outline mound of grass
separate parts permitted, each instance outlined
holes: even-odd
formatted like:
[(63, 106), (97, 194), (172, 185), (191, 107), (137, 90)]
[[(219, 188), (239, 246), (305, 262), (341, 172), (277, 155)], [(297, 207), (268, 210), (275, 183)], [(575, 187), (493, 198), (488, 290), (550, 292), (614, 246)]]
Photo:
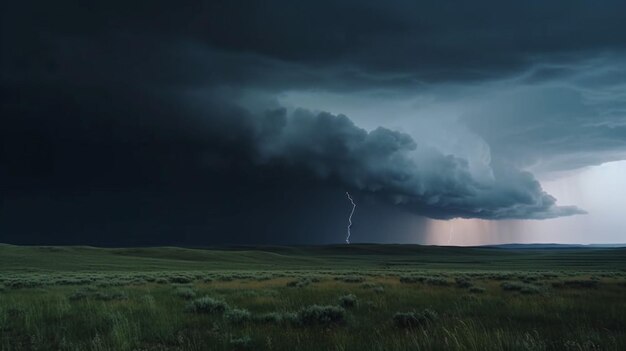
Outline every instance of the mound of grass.
[(300, 323), (298, 319), (298, 314), (293, 312), (285, 312), (281, 313), (277, 312), (268, 312), (270, 313), (265, 313), (257, 315), (252, 315), (252, 321), (256, 323), (278, 325), (290, 323), (288, 324), (299, 325)]
[(313, 282), (310, 278), (306, 277), (292, 281), (288, 282), (287, 285), (289, 287), (296, 287), (301, 288), (305, 287), (309, 285)]
[(126, 300), (128, 299), (128, 295), (126, 293), (118, 291), (114, 291), (110, 292), (97, 292), (93, 295), (94, 299), (104, 301)]
[(517, 291), (523, 294), (537, 294), (541, 292), (541, 289), (537, 286), (524, 283), (520, 282), (505, 282), (501, 284), (501, 288), (505, 291)]
[(429, 277), (424, 280), (423, 281), (424, 284), (431, 285), (446, 286), (450, 285), (450, 283), (447, 279), (440, 277)]
[(342, 323), (345, 321), (345, 311), (343, 308), (336, 306), (329, 306), (311, 305), (300, 310), (297, 314), (297, 319), (300, 324), (305, 326), (316, 325), (330, 325)]
[(394, 325), (400, 328), (414, 328), (414, 327), (426, 325), (427, 323), (434, 322), (438, 317), (437, 313), (429, 309), (426, 309), (421, 312), (399, 312), (393, 315), (393, 321)]
[(426, 279), (426, 277), (418, 276), (401, 276), (398, 280), (402, 283), (408, 284), (422, 282)]
[(186, 307), (186, 311), (195, 313), (206, 314), (222, 314), (230, 308), (226, 302), (212, 298), (208, 296), (205, 296), (200, 298), (195, 299), (188, 303)]
[(82, 290), (77, 290), (67, 297), (71, 301), (76, 301), (83, 300), (87, 299), (89, 295), (88, 294), (86, 291)]
[(455, 278), (455, 283), (457, 287), (462, 288), (469, 288), (473, 285), (471, 281), (468, 278), (464, 277), (459, 277)]
[(242, 324), (248, 322), (252, 320), (252, 316), (250, 312), (248, 310), (244, 309), (233, 308), (227, 310), (224, 316), (227, 321), (234, 324)]
[(39, 280), (34, 278), (32, 279), (22, 279), (8, 280), (4, 282), (5, 287), (11, 289), (33, 288), (37, 288), (42, 287), (46, 285), (44, 280)]
[(283, 314), (275, 312), (269, 312), (271, 313), (266, 313), (258, 315), (254, 315), (252, 318), (253, 322), (272, 324), (279, 324), (283, 322), (284, 318), (283, 319)]
[(417, 276), (401, 276), (399, 279), (400, 282), (409, 284), (412, 283), (421, 283), (429, 285), (447, 286), (451, 283), (448, 280), (442, 277), (437, 277)]
[(345, 308), (351, 308), (356, 306), (357, 304), (357, 298), (356, 296), (352, 294), (348, 294), (348, 295), (341, 296), (339, 299), (339, 305)]
[(365, 281), (365, 278), (361, 276), (352, 275), (350, 276), (335, 277), (334, 279), (340, 281), (348, 283), (361, 283)]
[(170, 283), (185, 284), (192, 283), (194, 280), (194, 278), (192, 277), (182, 275), (178, 275), (176, 276), (171, 276), (169, 277), (169, 281)]
[(565, 281), (560, 281), (552, 283), (552, 286), (556, 287), (583, 288), (596, 288), (600, 285), (598, 280), (563, 280)]
[(372, 289), (370, 290), (376, 293), (383, 293), (384, 291), (384, 290), (383, 286), (373, 283), (365, 283), (360, 286), (364, 289)]
[(176, 291), (176, 295), (186, 300), (188, 300), (192, 299), (196, 297), (196, 292), (192, 289), (188, 287), (179, 287)]
[(233, 349), (234, 350), (248, 350), (252, 349), (253, 343), (251, 337), (246, 335), (238, 338), (234, 338), (230, 339), (230, 345)]

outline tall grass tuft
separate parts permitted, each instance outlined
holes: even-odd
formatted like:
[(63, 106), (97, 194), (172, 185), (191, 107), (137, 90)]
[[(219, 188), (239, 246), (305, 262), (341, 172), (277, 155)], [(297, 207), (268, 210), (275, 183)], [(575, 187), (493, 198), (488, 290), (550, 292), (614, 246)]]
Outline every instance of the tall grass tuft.
[(195, 313), (206, 314), (221, 314), (230, 308), (226, 302), (212, 298), (208, 296), (205, 296), (200, 298), (195, 299), (188, 303), (186, 307), (186, 311)]
[(311, 305), (300, 310), (297, 314), (298, 322), (302, 325), (306, 326), (311, 325), (326, 325), (326, 326), (345, 322), (345, 311), (343, 308), (336, 306), (329, 306)]
[(352, 294), (348, 294), (348, 295), (341, 296), (339, 299), (339, 305), (343, 307), (344, 308), (351, 308), (356, 306), (357, 304), (357, 298), (356, 296)]
[(248, 322), (252, 320), (252, 316), (250, 312), (248, 310), (244, 309), (232, 308), (234, 309), (228, 309), (225, 314), (224, 316), (227, 321), (233, 324), (242, 324)]
[(399, 312), (395, 314), (392, 319), (396, 327), (403, 328), (413, 328), (418, 326), (422, 326), (435, 321), (438, 317), (437, 313), (429, 309), (426, 309), (421, 312)]

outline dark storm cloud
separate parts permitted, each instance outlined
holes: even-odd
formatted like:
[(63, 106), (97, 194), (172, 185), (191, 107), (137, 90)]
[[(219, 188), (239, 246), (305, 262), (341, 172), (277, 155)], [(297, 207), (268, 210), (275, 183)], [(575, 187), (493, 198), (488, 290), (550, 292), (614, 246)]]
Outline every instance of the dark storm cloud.
[[(201, 110), (189, 108), (164, 96), (127, 91), (113, 93), (96, 89), (83, 91), (70, 97), (70, 93), (56, 92), (53, 98), (40, 96), (37, 91), (16, 90), (3, 94), (9, 100), (4, 100), (5, 111), (8, 115), (2, 135), (4, 173), (16, 186), (38, 184), (69, 189), (90, 187), (159, 189), (180, 181), (213, 183), (223, 170), (229, 174), (249, 171), (251, 167), (259, 166), (257, 171), (268, 173), (246, 181), (263, 183), (273, 176), (279, 183), (293, 175), (310, 174), (309, 180), (317, 179), (367, 193), (383, 201), (403, 207), (412, 212), (436, 218), (464, 217), (497, 219), (510, 218), (543, 218), (580, 213), (578, 209), (555, 207), (555, 199), (544, 193), (531, 175), (509, 170), (487, 182), (474, 180), (464, 160), (417, 144), (409, 135), (382, 128), (369, 132), (357, 127), (345, 116), (299, 110), (288, 116), (284, 109), (271, 110), (259, 116), (243, 108), (224, 102), (224, 97), (206, 96)], [(21, 97), (27, 99), (28, 113), (15, 104)], [(193, 185), (181, 184), (179, 188)]]
[(520, 218), (545, 218), (584, 213), (575, 207), (558, 207), (554, 198), (544, 192), (532, 175), (509, 168), (496, 169), (493, 178), (483, 183), (473, 178), (465, 160), (441, 153), (433, 149), (421, 147), (408, 135), (380, 127), (370, 132), (358, 128), (344, 115), (335, 116), (324, 112), (317, 114), (298, 109), (292, 116), (287, 117), (284, 110), (270, 112), (261, 123), (256, 141), (260, 160), (269, 162), (275, 160), (293, 167), (302, 167), (324, 179), (336, 178), (344, 185), (368, 193), (417, 213), (437, 218), (452, 218), (456, 217), (497, 219)]
[[(463, 120), (495, 149), (490, 178), (474, 176), (464, 158), (445, 153), (408, 135), (384, 128), (366, 132), (345, 116), (326, 113), (323, 103), (314, 110), (287, 111), (274, 100), (283, 91), (338, 91), (346, 94), (379, 89), (391, 95), (406, 95), (432, 84), (457, 84), (518, 77), (521, 84), (538, 84), (575, 75), (579, 62), (602, 52), (618, 55), (625, 49), (624, 3), (574, 1), (505, 3), (500, 1), (467, 2), (293, 1), (191, 1), (175, 5), (171, 1), (86, 3), (77, 1), (18, 1), (2, 3), (0, 74), (2, 101), (0, 167), (2, 232), (14, 239), (31, 232), (31, 242), (38, 242), (52, 232), (67, 242), (78, 242), (84, 233), (94, 233), (98, 243), (123, 242), (130, 233), (157, 233), (154, 237), (133, 238), (135, 243), (156, 243), (187, 235), (202, 243), (201, 233), (210, 233), (205, 242), (310, 242), (335, 240), (331, 228), (343, 228), (342, 195), (347, 187), (371, 205), (370, 214), (385, 213), (380, 222), (398, 217), (379, 207), (381, 203), (433, 218), (547, 218), (580, 213), (576, 207), (558, 207), (531, 174), (518, 169), (532, 161), (517, 164), (506, 159), (533, 159), (542, 152), (553, 155), (553, 160), (572, 158), (583, 164), (604, 161), (622, 140), (622, 105), (613, 103), (618, 92), (605, 89), (608, 81), (577, 81), (577, 89), (600, 86), (604, 96), (584, 95), (602, 105), (604, 121), (587, 129), (584, 148), (591, 159), (602, 149), (600, 160), (587, 161), (563, 150), (571, 149), (583, 123), (568, 125), (564, 117), (545, 129), (539, 113), (499, 120), (488, 114), (467, 115)], [(547, 136), (547, 143), (525, 149), (525, 140), (540, 141)], [(505, 132), (518, 123), (526, 135)], [(322, 225), (311, 219), (311, 211), (327, 219)], [(565, 144), (553, 140), (566, 131)], [(607, 93), (613, 109), (605, 109)]]
[[(159, 77), (171, 75), (173, 79), (197, 78), (204, 81), (209, 76), (237, 83), (302, 87), (315, 82), (314, 89), (325, 88), (358, 89), (391, 86), (419, 87), (420, 82), (469, 80), (495, 78), (521, 71), (541, 62), (571, 62), (599, 52), (623, 51), (626, 47), (623, 35), (626, 29), (622, 14), (626, 11), (626, 3), (617, 0), (594, 3), (587, 1), (527, 1), (514, 3), (498, 1), (418, 1), (328, 1), (191, 1), (175, 6), (167, 0), (132, 5), (119, 1), (84, 4), (72, 1), (48, 2), (9, 2), (3, 8), (3, 41), (11, 46), (7, 55), (27, 65), (45, 58), (48, 48), (60, 44), (54, 40), (76, 40), (81, 44), (64, 50), (65, 54), (87, 57), (100, 54), (139, 72), (152, 72), (167, 60), (170, 64), (181, 58), (173, 53), (185, 47), (168, 48), (169, 53), (149, 57), (155, 51), (145, 50), (146, 45), (169, 43), (195, 46), (207, 57), (195, 56), (199, 60), (209, 60), (217, 66), (195, 64), (188, 73), (183, 69), (159, 71)], [(42, 65), (58, 66), (64, 58), (55, 57)], [(129, 44), (125, 49), (120, 47), (120, 42)], [(103, 72), (117, 74), (112, 69)], [(88, 53), (90, 45), (95, 51)]]

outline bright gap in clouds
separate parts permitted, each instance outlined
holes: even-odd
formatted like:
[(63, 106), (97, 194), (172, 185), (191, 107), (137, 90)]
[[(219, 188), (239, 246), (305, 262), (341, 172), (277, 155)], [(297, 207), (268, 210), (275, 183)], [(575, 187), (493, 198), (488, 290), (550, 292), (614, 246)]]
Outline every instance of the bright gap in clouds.
[(458, 245), (462, 246), (507, 243), (580, 243), (585, 244), (626, 243), (626, 230), (623, 226), (623, 221), (626, 214), (626, 161), (619, 161), (592, 167), (555, 179), (541, 182), (544, 189), (558, 199), (558, 203), (564, 205), (576, 205), (586, 210), (588, 214), (544, 220), (517, 220), (491, 221), (472, 219), (456, 219), (448, 221), (431, 220), (425, 230), (424, 243), (439, 245)]

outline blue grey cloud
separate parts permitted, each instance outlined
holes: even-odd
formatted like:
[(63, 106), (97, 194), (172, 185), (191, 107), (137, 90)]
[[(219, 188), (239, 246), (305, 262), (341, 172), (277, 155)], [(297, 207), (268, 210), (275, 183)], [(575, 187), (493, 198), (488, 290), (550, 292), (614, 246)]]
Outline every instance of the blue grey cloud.
[[(621, 1), (527, 1), (515, 3), (498, 1), (418, 1), (189, 1), (183, 7), (166, 0), (130, 6), (122, 1), (82, 4), (70, 1), (24, 1), (3, 3), (0, 13), (0, 97), (2, 104), (0, 127), (0, 205), (15, 212), (0, 212), (3, 233), (45, 232), (45, 228), (19, 229), (31, 212), (45, 218), (42, 208), (67, 209), (47, 221), (93, 207), (93, 213), (60, 224), (58, 232), (79, 233), (82, 225), (98, 223), (138, 223), (137, 228), (150, 228), (154, 220), (173, 233), (189, 225), (195, 233), (231, 231), (231, 220), (262, 206), (267, 211), (254, 217), (255, 227), (263, 227), (270, 243), (274, 232), (288, 232), (289, 225), (271, 222), (285, 217), (269, 215), (292, 212), (295, 203), (282, 201), (307, 186), (312, 194), (347, 189), (390, 208), (432, 218), (541, 219), (583, 213), (579, 208), (562, 206), (536, 180), (541, 175), (626, 159), (626, 40), (625, 3)], [(315, 97), (309, 106), (289, 106), (282, 101), (292, 93)], [(183, 210), (163, 211), (170, 202), (190, 204)], [(154, 202), (145, 218), (132, 210)], [(353, 99), (362, 107), (352, 114), (346, 101)], [(101, 213), (115, 213), (114, 220), (103, 219)], [(333, 101), (323, 94), (340, 95)]]
[(528, 218), (541, 219), (585, 213), (574, 206), (556, 206), (556, 199), (543, 191), (540, 185), (530, 173), (517, 170), (511, 167), (495, 167), (490, 179), (476, 179), (470, 171), (466, 160), (452, 155), (445, 155), (435, 149), (421, 145), (409, 135), (380, 127), (369, 132), (358, 127), (347, 116), (298, 110), (289, 115), (282, 109), (270, 112), (257, 119), (258, 134), (254, 141), (258, 163), (277, 162), (293, 167), (303, 168), (315, 174), (322, 179), (336, 179), (346, 186), (362, 192), (371, 194), (389, 203), (400, 206), (414, 213), (435, 218), (453, 218), (457, 217), (495, 219)]

